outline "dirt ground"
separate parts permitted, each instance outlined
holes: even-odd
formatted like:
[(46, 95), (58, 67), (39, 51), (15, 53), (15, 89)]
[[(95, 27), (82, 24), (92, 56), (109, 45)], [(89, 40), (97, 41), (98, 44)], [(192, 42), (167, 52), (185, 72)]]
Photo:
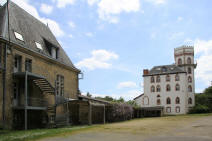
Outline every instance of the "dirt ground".
[(130, 121), (111, 124), (99, 125), (93, 128), (83, 131), (81, 131), (66, 135), (57, 137), (43, 139), (42, 141), (160, 141), (164, 140), (169, 141), (212, 141), (212, 115), (207, 116), (176, 116), (156, 118), (152, 118), (138, 119)]

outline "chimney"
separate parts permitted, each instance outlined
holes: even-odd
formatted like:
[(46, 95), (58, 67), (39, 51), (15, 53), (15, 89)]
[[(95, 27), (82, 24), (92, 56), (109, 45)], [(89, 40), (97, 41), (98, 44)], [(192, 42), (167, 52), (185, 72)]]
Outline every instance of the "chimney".
[(143, 75), (148, 75), (149, 74), (149, 70), (148, 69), (144, 69), (143, 71)]

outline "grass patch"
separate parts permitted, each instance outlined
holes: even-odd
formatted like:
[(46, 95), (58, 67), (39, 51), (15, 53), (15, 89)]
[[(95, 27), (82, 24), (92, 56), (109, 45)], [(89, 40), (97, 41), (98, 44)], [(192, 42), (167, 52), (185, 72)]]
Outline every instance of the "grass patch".
[(76, 132), (89, 129), (94, 127), (96, 126), (77, 126), (73, 127), (60, 128), (54, 129), (36, 129), (24, 131), (6, 130), (0, 130), (0, 141), (32, 141), (37, 140), (43, 138), (57, 136), (64, 136), (69, 135)]

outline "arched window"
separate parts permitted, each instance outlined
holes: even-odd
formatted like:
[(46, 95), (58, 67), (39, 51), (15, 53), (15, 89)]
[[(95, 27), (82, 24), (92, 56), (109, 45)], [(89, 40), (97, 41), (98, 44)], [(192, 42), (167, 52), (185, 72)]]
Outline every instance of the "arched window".
[(177, 91), (181, 90), (180, 89), (180, 85), (178, 84), (176, 84), (175, 89)]
[(168, 75), (166, 75), (166, 81), (169, 82), (170, 80), (170, 76)]
[(160, 82), (160, 77), (159, 74), (156, 78), (156, 82)]
[(180, 107), (178, 105), (175, 110), (177, 112), (175, 113), (180, 113)]
[(154, 83), (155, 82), (154, 77), (155, 76), (151, 76), (151, 83)]
[(157, 95), (157, 98), (160, 98), (160, 95)]
[(166, 91), (171, 91), (171, 87), (168, 83), (166, 86)]
[(171, 113), (171, 107), (166, 107), (166, 111), (167, 113)]
[(192, 98), (189, 98), (188, 100), (188, 104), (192, 104)]
[(166, 104), (171, 104), (171, 99), (168, 97), (166, 100)]
[(178, 65), (182, 65), (182, 59), (180, 57), (178, 60)]
[(187, 64), (191, 64), (191, 58), (189, 56), (187, 59)]
[(190, 66), (188, 69), (188, 74), (191, 74), (192, 72)]
[(157, 99), (157, 105), (160, 105), (161, 103), (160, 99)]
[(177, 103), (175, 104), (180, 104), (180, 98), (178, 96), (175, 101)]
[(192, 83), (192, 77), (190, 75), (188, 78), (188, 82), (191, 83)]
[(175, 81), (179, 81), (180, 79), (180, 78), (178, 74), (176, 74), (175, 77)]
[(143, 99), (143, 104), (145, 105), (149, 105), (149, 99), (146, 95)]
[(188, 92), (192, 92), (192, 86), (190, 84), (188, 87)]
[(151, 92), (155, 92), (155, 86), (151, 86)]
[(161, 90), (161, 89), (160, 85), (157, 85), (156, 90), (158, 92), (162, 91)]

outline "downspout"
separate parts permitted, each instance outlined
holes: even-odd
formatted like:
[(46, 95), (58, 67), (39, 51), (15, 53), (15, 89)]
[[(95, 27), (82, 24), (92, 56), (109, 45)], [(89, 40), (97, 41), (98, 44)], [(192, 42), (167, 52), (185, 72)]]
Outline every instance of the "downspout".
[(4, 64), (3, 79), (3, 99), (2, 110), (3, 126), (4, 130), (6, 127), (6, 122), (5, 124), (6, 119), (5, 114), (5, 110), (6, 100), (5, 102), (6, 96), (6, 89), (7, 91), (6, 82), (7, 66), (7, 50), (9, 45), (10, 47), (10, 34), (9, 19), (9, 0), (7, 0), (7, 16), (8, 32), (8, 37), (9, 41), (8, 45), (7, 43), (5, 43), (4, 56)]

